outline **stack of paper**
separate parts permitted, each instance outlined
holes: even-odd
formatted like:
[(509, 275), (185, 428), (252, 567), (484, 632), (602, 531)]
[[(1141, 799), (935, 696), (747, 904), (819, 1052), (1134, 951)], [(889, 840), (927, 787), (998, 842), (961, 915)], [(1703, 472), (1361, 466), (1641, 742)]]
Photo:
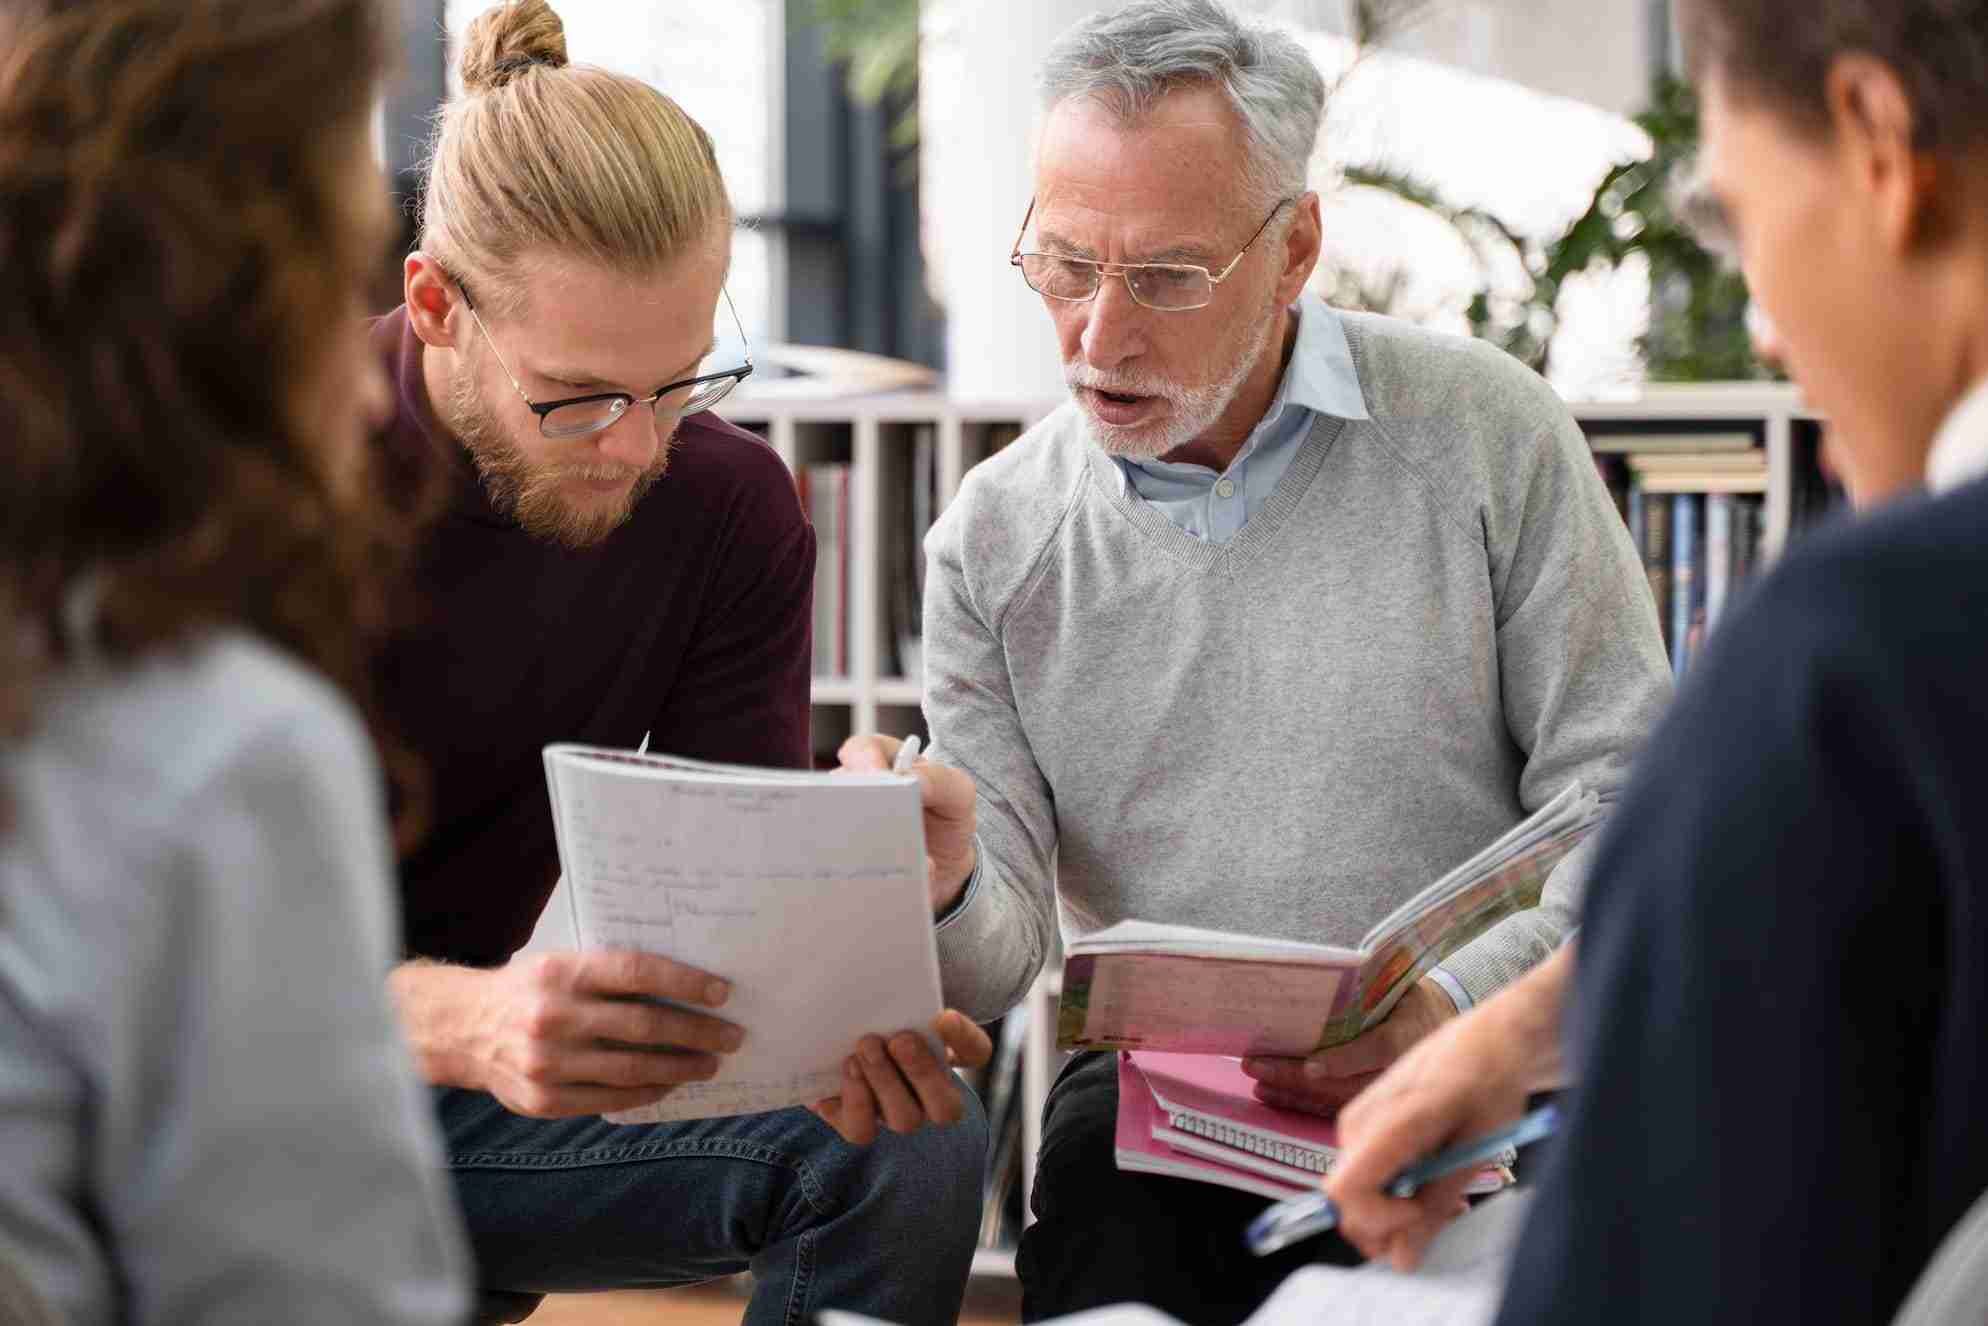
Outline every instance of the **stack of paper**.
[(661, 954), (730, 980), (734, 991), (721, 1015), (745, 1028), (743, 1048), (722, 1058), (716, 1078), (679, 1087), (657, 1105), (609, 1116), (614, 1122), (641, 1123), (748, 1113), (810, 1103), (839, 1093), (841, 1064), (865, 1034), (923, 1029), (937, 1054), (944, 1050), (930, 1029), (942, 1006), (927, 883), (918, 782), (903, 775), (834, 775), (726, 766), (584, 746), (554, 745), (544, 752), (557, 840), (577, 944), (582, 949), (633, 949)]

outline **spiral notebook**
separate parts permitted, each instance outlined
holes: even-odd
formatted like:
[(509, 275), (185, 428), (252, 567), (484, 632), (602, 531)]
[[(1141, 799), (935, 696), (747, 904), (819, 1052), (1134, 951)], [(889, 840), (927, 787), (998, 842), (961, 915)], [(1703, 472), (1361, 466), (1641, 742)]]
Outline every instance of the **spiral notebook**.
[[(1217, 1056), (1137, 1051), (1120, 1053), (1119, 1167), (1201, 1179), (1256, 1192), (1270, 1192), (1268, 1187), (1234, 1181), (1237, 1173), (1274, 1181), (1282, 1191), (1311, 1189), (1338, 1159), (1335, 1126), (1323, 1117), (1266, 1105), (1253, 1097), (1254, 1081), (1241, 1071), (1238, 1059)], [(1468, 1190), (1473, 1194), (1495, 1191), (1509, 1182), (1513, 1151), (1481, 1171)], [(1132, 1163), (1128, 1164), (1128, 1139), (1144, 1140), (1146, 1148), (1131, 1147)]]
[(1125, 1056), (1148, 1090), (1174, 1136), (1161, 1139), (1174, 1147), (1261, 1169), (1241, 1157), (1271, 1162), (1275, 1176), (1308, 1185), (1327, 1172), (1338, 1156), (1334, 1126), (1325, 1118), (1269, 1106), (1253, 1098), (1254, 1081), (1241, 1071), (1240, 1061), (1229, 1057), (1134, 1051)]
[[(1295, 1169), (1289, 1176), (1267, 1172), (1264, 1167), (1275, 1163), (1171, 1127), (1170, 1116), (1161, 1108), (1129, 1054), (1119, 1054), (1119, 1103), (1116, 1127), (1116, 1166), (1123, 1171), (1154, 1174), (1210, 1182), (1277, 1200), (1310, 1190), (1318, 1180)], [(1192, 1141), (1200, 1146), (1177, 1146), (1175, 1141)]]

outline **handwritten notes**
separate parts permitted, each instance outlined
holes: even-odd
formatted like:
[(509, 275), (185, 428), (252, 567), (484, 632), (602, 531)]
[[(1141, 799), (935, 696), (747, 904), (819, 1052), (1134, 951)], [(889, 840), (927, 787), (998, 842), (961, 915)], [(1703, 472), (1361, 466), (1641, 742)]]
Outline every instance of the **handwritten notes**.
[(607, 1117), (613, 1122), (642, 1123), (749, 1113), (808, 1103), (838, 1092), (840, 1065), (862, 1035), (912, 1029), (926, 1032), (940, 1009), (939, 977), (925, 874), (922, 822), (916, 781), (895, 775), (835, 776), (709, 765), (666, 757), (559, 744), (545, 749), (547, 776), (577, 943), (581, 949), (635, 949), (658, 953), (724, 977), (734, 986), (723, 1015), (745, 1027), (745, 1043), (709, 1082), (684, 1085), (656, 1105)]

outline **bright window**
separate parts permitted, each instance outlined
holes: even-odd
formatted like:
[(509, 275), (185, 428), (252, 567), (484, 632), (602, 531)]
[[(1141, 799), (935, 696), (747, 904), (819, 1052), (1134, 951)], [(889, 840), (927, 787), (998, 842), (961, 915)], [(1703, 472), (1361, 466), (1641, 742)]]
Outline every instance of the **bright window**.
[[(644, 80), (667, 94), (710, 133), (738, 215), (774, 215), (780, 211), (783, 170), (784, 5), (781, 0), (732, 0), (720, 6), (637, 4), (624, 0), (555, 0), (565, 27), (569, 56), (575, 63), (592, 63)], [(735, 238), (729, 290), (750, 335), (761, 343), (782, 332), (779, 287), (780, 234), (771, 230), (742, 230)], [(456, 45), (468, 24), (491, 0), (447, 0), (445, 11), (449, 31), (451, 96), (456, 93)], [(730, 318), (719, 310), (720, 339), (730, 335)]]

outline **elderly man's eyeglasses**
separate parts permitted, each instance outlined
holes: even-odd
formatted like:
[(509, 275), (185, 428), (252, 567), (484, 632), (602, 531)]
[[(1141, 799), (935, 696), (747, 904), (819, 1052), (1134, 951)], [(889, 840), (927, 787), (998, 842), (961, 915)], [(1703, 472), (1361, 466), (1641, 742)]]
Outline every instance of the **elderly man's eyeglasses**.
[(721, 289), (738, 331), (745, 361), (742, 367), (667, 384), (644, 398), (621, 392), (602, 392), (544, 402), (534, 402), (515, 377), (481, 319), (465, 283), (456, 281), (474, 321), (521, 399), (538, 418), (540, 432), (545, 437), (564, 440), (587, 435), (607, 429), (636, 404), (650, 405), (659, 421), (672, 421), (712, 407), (754, 371), (741, 320), (726, 290)]
[(1106, 277), (1116, 276), (1123, 280), (1133, 300), (1144, 307), (1161, 311), (1186, 311), (1204, 307), (1212, 301), (1215, 287), (1228, 277), (1278, 213), (1296, 198), (1286, 198), (1276, 205), (1234, 259), (1218, 273), (1196, 264), (1170, 263), (1112, 264), (1041, 252), (1022, 252), (1019, 247), (1033, 214), (1036, 201), (1032, 199), (1011, 253), (1010, 264), (1020, 269), (1028, 286), (1046, 297), (1067, 302), (1083, 303), (1094, 298)]

